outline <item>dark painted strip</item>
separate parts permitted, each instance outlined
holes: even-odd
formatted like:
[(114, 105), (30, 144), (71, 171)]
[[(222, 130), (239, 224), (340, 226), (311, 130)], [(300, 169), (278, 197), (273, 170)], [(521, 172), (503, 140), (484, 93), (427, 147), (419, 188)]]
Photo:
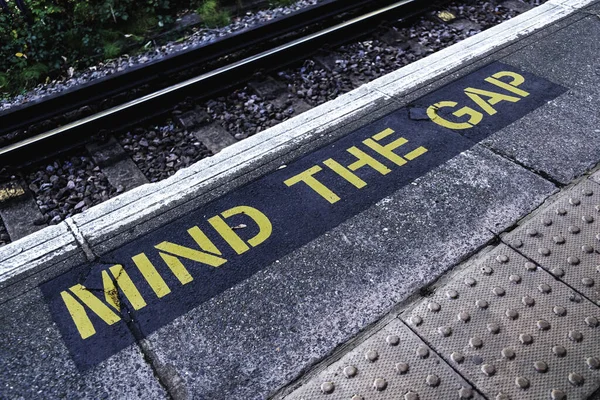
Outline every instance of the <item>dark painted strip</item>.
[[(302, 157), (284, 169), (277, 170), (245, 186), (106, 255), (105, 259), (118, 260), (124, 268), (101, 264), (85, 264), (41, 286), (65, 341), (78, 367), (85, 370), (135, 341), (126, 324), (131, 315), (130, 328), (135, 330), (138, 337), (147, 335), (264, 268), (273, 262), (323, 234), (483, 139), (562, 93), (565, 89), (550, 82), (499, 63), (493, 63), (420, 99), (411, 107), (403, 108), (353, 132), (329, 145)], [(427, 111), (431, 105), (439, 102), (453, 102), (458, 104), (439, 108), (439, 115), (451, 122), (480, 121), (471, 128), (454, 131), (430, 121)], [(520, 98), (480, 106), (464, 93), (470, 87)], [(524, 82), (507, 91), (483, 80), (500, 71), (513, 71), (524, 77)], [(298, 175), (312, 170), (319, 184), (309, 180), (300, 181)], [(121, 287), (118, 296), (112, 296), (109, 277)], [(463, 107), (469, 107), (469, 114), (457, 117), (451, 114)], [(117, 312), (110, 303), (119, 298), (122, 313)], [(379, 147), (391, 144), (399, 145), (387, 153)], [(259, 210), (252, 213), (231, 214), (241, 210), (238, 206), (247, 206), (246, 211)], [(83, 284), (88, 290), (78, 292), (76, 284)], [(359, 166), (357, 155), (370, 164)], [(484, 97), (479, 90), (480, 97), (493, 102), (499, 97)], [(503, 77), (502, 82), (510, 82), (513, 78)], [(90, 306), (105, 319), (95, 315)], [(72, 317), (66, 305), (71, 307)]]

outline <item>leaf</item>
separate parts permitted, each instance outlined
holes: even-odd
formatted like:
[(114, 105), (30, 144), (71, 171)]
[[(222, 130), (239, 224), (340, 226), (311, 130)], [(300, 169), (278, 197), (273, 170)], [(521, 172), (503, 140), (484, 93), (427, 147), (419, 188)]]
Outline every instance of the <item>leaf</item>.
[(21, 58), (27, 58), (26, 55), (20, 52), (17, 52), (15, 55), (16, 57)]

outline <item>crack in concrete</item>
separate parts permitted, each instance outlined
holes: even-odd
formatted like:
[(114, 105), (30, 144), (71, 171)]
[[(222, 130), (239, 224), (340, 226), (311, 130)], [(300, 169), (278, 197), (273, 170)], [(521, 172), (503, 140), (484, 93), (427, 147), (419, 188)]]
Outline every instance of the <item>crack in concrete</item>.
[(480, 146), (499, 156), (508, 161), (548, 181), (553, 184), (560, 189), (561, 189), (568, 185), (563, 183), (553, 177), (549, 174), (541, 170), (536, 169), (523, 163), (510, 155), (506, 154), (499, 150), (483, 143), (479, 143)]
[(73, 235), (76, 241), (81, 248), (85, 255), (88, 261), (94, 261), (97, 257), (79, 229), (75, 223), (70, 217), (65, 220), (66, 225)]
[[(135, 340), (135, 344), (138, 348), (144, 360), (151, 370), (154, 376), (167, 395), (167, 399), (178, 400), (187, 400), (188, 398), (183, 382), (172, 366), (166, 365), (162, 365), (144, 337), (141, 327), (135, 317), (134, 312), (124, 300), (119, 285), (119, 278), (125, 271), (124, 267), (116, 277), (110, 277), (114, 286), (114, 290), (106, 291), (102, 288), (101, 292), (107, 293), (113, 298), (114, 304), (118, 304), (120, 308), (119, 313), (122, 316), (128, 330)], [(98, 290), (89, 288), (86, 290)]]

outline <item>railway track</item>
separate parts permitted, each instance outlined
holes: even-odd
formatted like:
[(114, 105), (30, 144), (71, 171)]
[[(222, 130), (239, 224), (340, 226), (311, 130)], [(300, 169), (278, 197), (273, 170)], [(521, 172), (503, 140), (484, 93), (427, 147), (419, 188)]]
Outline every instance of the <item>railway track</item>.
[[(223, 65), (224, 50), (214, 50), (214, 69), (72, 121), (65, 117), (86, 106), (91, 111), (107, 98), (125, 98), (139, 92), (135, 87), (156, 88), (156, 82), (167, 81), (154, 64), (149, 66), (154, 84), (138, 68), (130, 72), (140, 78), (120, 87), (125, 91), (116, 92), (117, 84), (108, 84), (103, 80), (67, 94), (0, 114), (0, 125), (4, 134), (0, 157), (3, 167), (0, 194), (0, 213), (6, 232), (0, 223), (0, 243), (16, 239), (82, 211), (119, 193), (148, 182), (163, 179), (176, 171), (233, 143), (312, 107), (407, 63), (511, 16), (519, 10), (484, 2), (450, 6), (452, 21), (444, 22), (434, 15), (421, 20), (419, 28), (406, 23), (407, 18), (424, 11), (422, 2), (414, 0), (384, 3), (377, 1), (378, 9), (364, 11), (365, 2), (345, 2), (344, 20), (335, 19), (329, 26), (323, 26), (325, 18), (319, 19), (315, 8), (310, 10), (312, 28), (303, 30), (296, 25), (279, 36), (261, 30), (274, 47), (264, 50), (259, 46), (254, 54), (243, 53), (232, 63)], [(104, 83), (106, 91), (89, 96), (93, 106), (83, 103), (84, 94)], [(468, 16), (470, 12), (490, 13), (491, 20), (478, 23)], [(175, 75), (186, 69), (171, 60)], [(350, 3), (363, 13), (355, 16), (348, 7)], [(114, 78), (116, 83), (127, 81), (125, 73)], [(333, 16), (333, 1), (323, 3)], [(293, 29), (300, 29), (304, 35), (291, 37)], [(237, 36), (237, 51), (244, 40)], [(258, 42), (258, 33), (253, 31), (254, 42)], [(440, 26), (448, 27), (433, 35)], [(23, 115), (36, 115), (29, 120)]]

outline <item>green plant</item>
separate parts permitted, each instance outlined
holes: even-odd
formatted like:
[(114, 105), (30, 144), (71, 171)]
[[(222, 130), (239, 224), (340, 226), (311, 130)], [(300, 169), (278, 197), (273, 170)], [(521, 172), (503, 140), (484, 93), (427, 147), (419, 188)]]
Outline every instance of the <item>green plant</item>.
[(0, 91), (3, 91), (8, 90), (9, 83), (9, 79), (7, 74), (3, 73), (0, 73)]
[(103, 58), (114, 58), (133, 45), (147, 43), (149, 34), (172, 22), (178, 11), (191, 8), (191, 0), (28, 0), (27, 4), (31, 12), (31, 18), (26, 18), (16, 7), (15, 2), (7, 2), (11, 12), (0, 12), (0, 92), (20, 93), (27, 86), (34, 85), (45, 79), (63, 74), (71, 67), (78, 69), (84, 68)]
[(230, 22), (230, 17), (228, 12), (224, 10), (221, 10), (216, 0), (205, 0), (197, 10), (197, 13), (205, 25), (209, 28), (214, 28), (228, 25)]
[(49, 70), (48, 66), (41, 63), (37, 63), (30, 66), (25, 67), (21, 72), (20, 77), (26, 85), (30, 85), (39, 82), (42, 78), (46, 77)]
[(118, 57), (121, 53), (121, 46), (117, 43), (113, 42), (109, 42), (104, 44), (103, 49), (103, 55), (105, 59), (112, 59)]

